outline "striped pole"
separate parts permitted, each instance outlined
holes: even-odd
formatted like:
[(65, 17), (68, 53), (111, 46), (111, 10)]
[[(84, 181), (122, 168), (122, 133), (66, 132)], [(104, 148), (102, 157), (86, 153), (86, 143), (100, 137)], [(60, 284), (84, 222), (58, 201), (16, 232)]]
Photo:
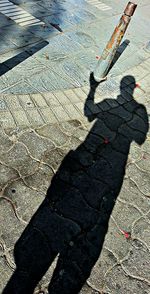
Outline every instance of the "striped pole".
[(94, 79), (98, 82), (106, 78), (107, 73), (111, 63), (118, 48), (123, 37), (131, 19), (131, 17), (134, 13), (135, 10), (137, 6), (137, 4), (130, 2), (129, 2), (126, 7), (124, 13), (120, 19), (119, 23), (116, 27), (106, 47), (103, 51), (102, 54), (99, 59), (96, 67), (93, 74), (94, 74)]

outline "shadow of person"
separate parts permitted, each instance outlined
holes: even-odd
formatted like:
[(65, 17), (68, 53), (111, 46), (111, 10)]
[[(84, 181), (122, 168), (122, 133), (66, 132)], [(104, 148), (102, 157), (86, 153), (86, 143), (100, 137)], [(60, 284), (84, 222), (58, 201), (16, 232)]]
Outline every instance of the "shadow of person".
[[(4, 290), (2, 294), (28, 294), (33, 293), (35, 287), (47, 270), (58, 253), (59, 253), (59, 258), (48, 289), (49, 293), (78, 294), (86, 280), (89, 276), (92, 268), (99, 257), (108, 228), (109, 219), (122, 185), (127, 160), (131, 142), (134, 141), (140, 145), (145, 141), (148, 128), (148, 119), (146, 110), (144, 106), (136, 102), (133, 98), (133, 93), (135, 86), (135, 79), (131, 76), (124, 77), (121, 82), (120, 87), (121, 94), (115, 99), (106, 99), (97, 104), (94, 104), (94, 97), (96, 89), (99, 84), (95, 82), (91, 74), (90, 81), (90, 91), (85, 103), (84, 111), (89, 121), (95, 120), (94, 124), (91, 129), (84, 142), (75, 150), (68, 153), (62, 162), (56, 174), (53, 178), (45, 199), (33, 217), (23, 233), (15, 245), (14, 253), (16, 265), (16, 270)], [(124, 91), (124, 86), (130, 79), (130, 94)]]

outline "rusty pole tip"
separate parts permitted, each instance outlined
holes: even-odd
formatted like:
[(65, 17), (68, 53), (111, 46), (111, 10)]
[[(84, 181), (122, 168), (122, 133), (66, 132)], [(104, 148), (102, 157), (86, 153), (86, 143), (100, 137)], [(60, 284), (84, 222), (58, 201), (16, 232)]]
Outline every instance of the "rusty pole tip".
[(125, 9), (124, 14), (128, 16), (132, 16), (133, 15), (135, 10), (137, 6), (138, 5), (132, 2), (128, 2), (128, 3)]

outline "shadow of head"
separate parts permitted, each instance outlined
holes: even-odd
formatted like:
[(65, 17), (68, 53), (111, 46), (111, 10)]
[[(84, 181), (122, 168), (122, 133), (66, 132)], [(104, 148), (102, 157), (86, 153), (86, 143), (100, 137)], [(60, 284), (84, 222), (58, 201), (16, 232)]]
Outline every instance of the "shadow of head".
[(128, 76), (123, 77), (120, 83), (120, 93), (121, 93), (128, 87), (130, 87), (130, 98), (133, 99), (134, 99), (133, 96), (134, 91), (136, 87), (136, 81), (134, 77), (130, 75), (126, 75)]
[(120, 82), (120, 94), (114, 99), (109, 98), (105, 99), (98, 103), (94, 103), (94, 98), (97, 87), (99, 86), (99, 93), (100, 91), (100, 84), (106, 81), (96, 82), (94, 79), (93, 73), (91, 73), (89, 81), (90, 83), (90, 90), (86, 100), (84, 109), (84, 113), (90, 123), (96, 118), (96, 127), (104, 122), (107, 127), (116, 133), (121, 133), (128, 138), (129, 143), (133, 141), (140, 145), (144, 143), (148, 130), (148, 117), (147, 112), (145, 106), (137, 102), (134, 98), (133, 94), (136, 87), (136, 80), (132, 75), (128, 75), (123, 77)]

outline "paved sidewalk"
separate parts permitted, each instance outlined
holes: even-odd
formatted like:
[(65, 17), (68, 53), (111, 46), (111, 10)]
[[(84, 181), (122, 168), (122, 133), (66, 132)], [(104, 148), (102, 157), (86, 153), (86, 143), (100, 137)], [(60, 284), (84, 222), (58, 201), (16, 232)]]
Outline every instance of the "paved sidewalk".
[[(80, 87), (61, 90), (57, 90), (49, 92), (44, 93), (32, 94), (21, 94), (17, 95), (9, 94), (0, 94), (0, 120), (4, 128), (4, 129), (19, 128), (36, 127), (41, 126), (48, 123), (60, 123), (72, 119), (77, 119), (84, 123), (88, 122), (84, 115), (84, 103), (89, 91), (89, 86), (83, 86), (85, 87)], [(96, 93), (95, 98), (95, 102), (98, 102), (104, 99), (104, 98), (115, 97), (119, 94), (119, 89), (121, 78), (129, 74), (132, 74), (141, 88), (135, 90), (134, 96), (142, 103), (148, 104), (149, 100), (149, 85), (150, 75), (149, 70), (150, 62), (150, 58), (148, 58), (138, 66), (132, 67), (132, 69), (124, 72), (124, 74), (116, 77), (109, 77), (107, 81), (99, 86)], [(89, 111), (93, 111), (91, 110), (89, 104)]]
[[(9, 6), (5, 7), (1, 3), (0, 21), (2, 24), (0, 46), (0, 93), (15, 94), (30, 94), (74, 88), (88, 85), (88, 80), (89, 74), (94, 68), (97, 61), (96, 56), (101, 54), (103, 49), (110, 37), (127, 3), (126, 0), (118, 1), (105, 1), (97, 7), (95, 1), (50, 1), (45, 0), (35, 1), (29, 1), (13, 0), (9, 3), (14, 3), (18, 5), (16, 9), (21, 9), (21, 11), (15, 10)], [(147, 28), (149, 25), (149, 15), (150, 5), (148, 0), (142, 1), (138, 0), (139, 5), (131, 22), (125, 36), (123, 45), (118, 52), (119, 59), (111, 71), (111, 75), (115, 77), (121, 74), (125, 71), (145, 61), (149, 56), (149, 37), (147, 33)], [(42, 24), (31, 26), (23, 18), (22, 9), (26, 12), (43, 21), (45, 25)], [(12, 18), (12, 9), (17, 21), (20, 14), (19, 23), (15, 23), (15, 19), (8, 18), (7, 13)], [(22, 26), (19, 24), (27, 24)], [(123, 54), (119, 54), (123, 51)]]
[[(104, 140), (106, 145), (114, 139), (113, 121), (110, 125), (104, 119), (105, 115), (114, 113), (118, 107), (116, 99), (120, 92), (120, 83), (122, 78), (128, 75), (132, 75), (138, 84), (133, 95), (136, 102), (145, 106), (148, 116), (150, 115), (150, 71), (149, 42), (147, 32), (149, 1), (139, 1), (139, 7), (125, 36), (130, 42), (124, 51), (111, 71), (107, 81), (99, 85), (95, 92), (94, 103), (101, 103), (101, 108), (97, 108), (86, 99), (89, 93), (89, 75), (97, 61), (95, 57), (99, 53), (100, 41), (104, 45), (111, 33), (127, 1), (113, 1), (108, 0), (98, 8), (95, 5), (96, 1), (80, 1), (81, 7), (76, 1), (60, 2), (59, 8), (56, 0), (50, 8), (47, 1), (32, 1), (24, 3), (20, 0), (15, 0), (14, 3), (47, 24), (47, 27), (18, 27), (11, 18), (9, 25), (5, 15), (0, 15), (0, 20), (4, 25), (5, 33), (0, 41), (0, 55), (2, 64), (0, 82), (0, 172), (1, 176), (0, 187), (0, 288), (1, 292), (15, 269), (13, 253), (14, 246), (32, 216), (44, 199), (52, 178), (60, 167), (64, 158), (70, 150), (76, 150), (85, 140), (95, 122), (88, 122), (87, 117), (100, 114), (102, 118), (101, 136)], [(150, 243), (148, 227), (150, 222), (150, 134), (148, 131), (144, 144), (140, 146), (134, 142), (132, 142), (126, 167), (126, 171), (122, 187), (109, 222), (109, 227), (101, 254), (88, 279), (80, 293), (85, 294), (120, 294), (133, 293), (148, 294), (150, 285), (150, 273), (149, 268), (150, 252)], [(130, 80), (126, 80), (123, 93), (119, 101), (122, 111), (120, 115), (125, 121), (132, 110), (127, 104), (132, 94)], [(56, 259), (36, 289), (34, 293), (45, 293), (54, 268), (56, 264)], [(130, 136), (130, 130), (137, 132), (143, 128), (142, 118), (138, 124), (137, 120), (127, 132), (126, 137)], [(57, 24), (58, 20), (63, 33), (48, 23)], [(108, 98), (115, 99), (115, 102), (103, 101)], [(114, 161), (119, 162), (119, 151)], [(15, 42), (10, 37), (13, 31)], [(26, 39), (32, 41), (25, 46)], [(103, 29), (102, 24), (106, 25), (107, 31)], [(138, 119), (143, 116), (139, 112)], [(54, 14), (59, 11), (59, 17)], [(85, 114), (85, 101), (86, 103), (86, 117)], [(14, 36), (18, 31), (18, 37)], [(17, 52), (18, 56), (13, 59)], [(32, 34), (32, 38), (28, 37)]]
[[(1, 253), (1, 289), (5, 286), (15, 266), (13, 259), (13, 248), (15, 243), (18, 238), (33, 214), (43, 200), (51, 178), (59, 167), (64, 157), (71, 149), (75, 149), (83, 142), (91, 128), (91, 124), (77, 111), (77, 117), (73, 110), (74, 120), (64, 116), (57, 118), (53, 122), (38, 126), (39, 122), (35, 121), (31, 126), (26, 125), (24, 128), (18, 123), (15, 128), (5, 125), (1, 129), (1, 183), (2, 190), (1, 199)], [(108, 232), (105, 241), (101, 255), (93, 270), (89, 279), (80, 293), (107, 293), (111, 294), (122, 293), (148, 293), (149, 285), (149, 236), (148, 232), (149, 218), (149, 210), (150, 156), (149, 152), (150, 148), (150, 135), (147, 133), (147, 140), (140, 148), (136, 143), (132, 143), (126, 169), (126, 173), (121, 191), (110, 219)], [(138, 88), (135, 91), (136, 101), (145, 105), (149, 114), (150, 111), (150, 102), (148, 98), (149, 88), (147, 77), (140, 83), (142, 90)], [(41, 293), (38, 291), (46, 291), (47, 286), (53, 270), (55, 263), (54, 263), (34, 293)], [(68, 89), (69, 97), (80, 97), (85, 101), (87, 88), (81, 88), (74, 91)], [(99, 102), (106, 98), (108, 93), (100, 94), (102, 85), (100, 85), (96, 95), (96, 102)], [(130, 85), (125, 85), (125, 100), (128, 96), (130, 91)], [(68, 109), (79, 103), (84, 103), (82, 101), (71, 104), (66, 104)], [(115, 98), (119, 91), (112, 92), (111, 98)], [(51, 93), (53, 98), (60, 92)], [(112, 109), (108, 105), (104, 106), (110, 111)], [(142, 71), (136, 68), (138, 73), (142, 75)], [(17, 98), (21, 96), (7, 96)], [(89, 112), (93, 112), (89, 105)], [(41, 109), (48, 109), (48, 107), (44, 108), (40, 105)], [(122, 232), (128, 232), (127, 236)], [(27, 97), (34, 99), (34, 96)], [(101, 111), (106, 111), (106, 109), (101, 109)], [(109, 136), (109, 131), (105, 135)], [(41, 98), (48, 97), (43, 95)], [(67, 97), (63, 91), (64, 97)], [(65, 103), (62, 108), (65, 109)], [(60, 105), (55, 107), (59, 109)], [(35, 112), (38, 109), (33, 108)], [(66, 110), (66, 115), (69, 114)]]

